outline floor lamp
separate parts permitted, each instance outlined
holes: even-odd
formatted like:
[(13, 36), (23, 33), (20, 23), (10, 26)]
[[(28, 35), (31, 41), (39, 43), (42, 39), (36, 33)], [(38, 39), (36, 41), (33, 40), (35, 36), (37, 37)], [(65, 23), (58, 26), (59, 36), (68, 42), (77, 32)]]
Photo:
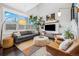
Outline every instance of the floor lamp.
[(2, 39), (3, 32), (4, 22), (5, 24), (6, 20), (4, 20), (1, 25), (1, 42), (0, 43), (3, 44)]
[[(21, 25), (26, 25), (26, 20), (22, 19), (20, 20), (19, 20), (18, 24)], [(2, 41), (2, 36), (3, 32), (4, 22), (5, 24), (6, 20), (4, 20), (1, 27), (1, 39)]]
[[(26, 23), (26, 20), (22, 19), (18, 21), (18, 24), (21, 25), (26, 25), (27, 21)], [(6, 21), (7, 20), (4, 20), (1, 27), (1, 40), (2, 42), (2, 38), (4, 25)], [(0, 43), (3, 44), (3, 42)]]

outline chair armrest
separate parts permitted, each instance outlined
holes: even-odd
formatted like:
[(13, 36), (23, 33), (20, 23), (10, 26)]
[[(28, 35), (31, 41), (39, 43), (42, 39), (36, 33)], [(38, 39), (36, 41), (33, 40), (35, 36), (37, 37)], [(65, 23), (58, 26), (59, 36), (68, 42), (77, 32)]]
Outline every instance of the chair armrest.
[(58, 56), (70, 56), (72, 55), (64, 51), (57, 48), (51, 47), (50, 45), (46, 45), (46, 50), (53, 55)]

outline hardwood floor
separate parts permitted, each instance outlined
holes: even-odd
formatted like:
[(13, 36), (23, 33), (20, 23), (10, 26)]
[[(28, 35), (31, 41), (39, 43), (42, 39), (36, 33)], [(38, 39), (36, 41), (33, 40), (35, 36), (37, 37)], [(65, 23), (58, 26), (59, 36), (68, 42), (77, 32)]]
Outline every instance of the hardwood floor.
[(3, 54), (3, 48), (0, 48), (0, 56), (4, 55)]
[(23, 56), (25, 55), (21, 52), (23, 51), (21, 51), (15, 46), (12, 47), (7, 49), (3, 49), (3, 56)]
[(12, 47), (7, 49), (0, 49), (0, 55), (5, 56), (26, 56), (24, 55), (29, 56), (42, 47), (38, 47), (34, 46), (33, 40), (28, 40), (30, 41), (25, 41), (21, 43), (17, 44), (14, 44), (16, 45)]
[(24, 56), (24, 55), (22, 51), (26, 48), (33, 45), (33, 40), (28, 40), (30, 41), (25, 41), (21, 43), (18, 44), (14, 44), (16, 45), (10, 48), (5, 49), (1, 48), (0, 49), (0, 56)]

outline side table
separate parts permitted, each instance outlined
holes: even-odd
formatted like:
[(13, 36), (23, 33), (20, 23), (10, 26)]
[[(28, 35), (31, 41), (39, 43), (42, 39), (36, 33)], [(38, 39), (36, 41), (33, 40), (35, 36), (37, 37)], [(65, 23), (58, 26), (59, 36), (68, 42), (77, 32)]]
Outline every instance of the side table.
[(13, 46), (14, 44), (13, 38), (10, 36), (6, 37), (2, 40), (2, 42), (1, 43), (3, 48), (9, 48)]

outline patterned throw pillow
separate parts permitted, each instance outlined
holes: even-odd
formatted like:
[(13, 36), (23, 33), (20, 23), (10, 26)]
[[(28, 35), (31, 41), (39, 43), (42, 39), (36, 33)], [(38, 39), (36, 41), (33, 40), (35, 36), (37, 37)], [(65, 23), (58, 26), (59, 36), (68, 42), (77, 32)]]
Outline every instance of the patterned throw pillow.
[(68, 49), (73, 42), (72, 40), (68, 39), (64, 41), (60, 44), (59, 49), (66, 50)]
[(15, 36), (21, 36), (20, 32), (17, 32), (13, 34), (17, 35)]

